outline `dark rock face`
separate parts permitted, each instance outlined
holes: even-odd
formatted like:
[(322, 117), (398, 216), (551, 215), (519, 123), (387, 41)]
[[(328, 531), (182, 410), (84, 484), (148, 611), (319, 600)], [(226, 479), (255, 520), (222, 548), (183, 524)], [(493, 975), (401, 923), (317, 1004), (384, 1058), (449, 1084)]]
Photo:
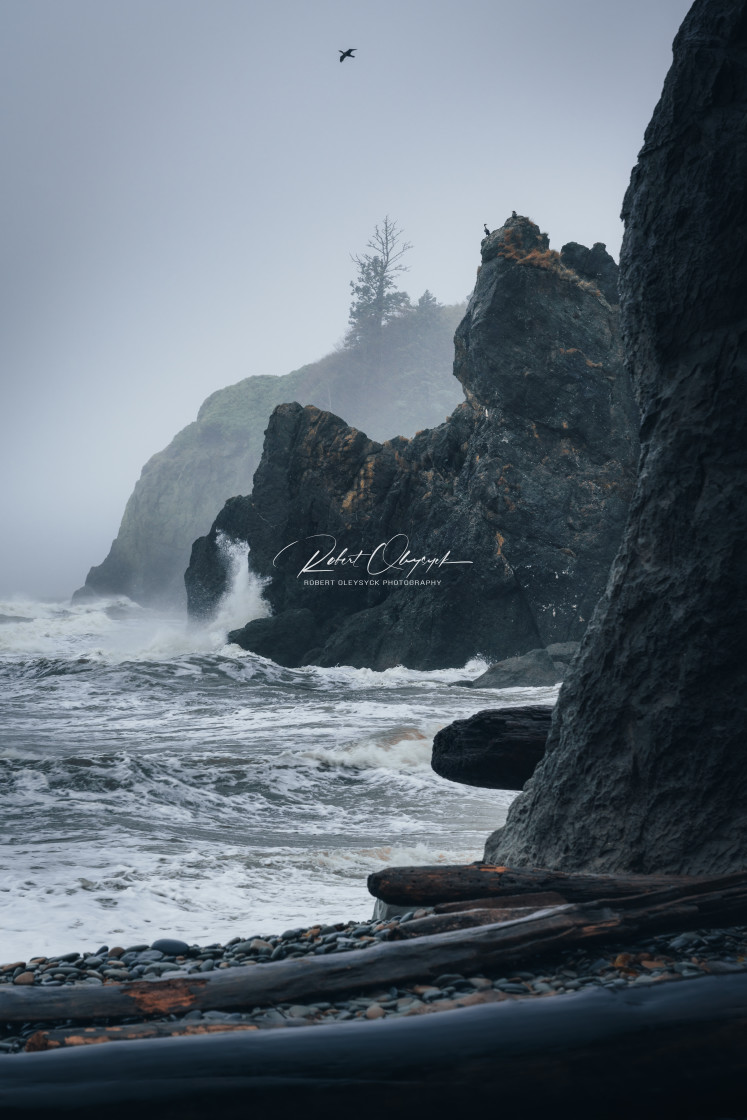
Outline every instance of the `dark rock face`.
[(575, 271), (583, 278), (595, 284), (611, 304), (619, 302), (618, 291), (618, 268), (610, 254), (607, 253), (605, 244), (598, 242), (590, 249), (575, 242), (570, 242), (561, 248), (561, 264)]
[(620, 281), (625, 344), (642, 416), (642, 460), (627, 530), (610, 581), (558, 701), (546, 755), (524, 793), (513, 803), (505, 828), (487, 843), (486, 860), (573, 870), (691, 873), (715, 873), (744, 868), (747, 861), (747, 494), (747, 337), (745, 307), (747, 284), (747, 149), (747, 3), (742, 0), (696, 0), (675, 41), (673, 62), (623, 204), (626, 226)]
[(286, 610), (276, 618), (260, 618), (252, 620), (243, 627), (228, 634), (228, 640), (287, 667), (296, 667), (301, 664), (297, 652), (300, 648), (311, 652), (319, 644), (317, 623), (312, 612), (306, 608)]
[(551, 721), (552, 708), (548, 706), (526, 706), (519, 708), (506, 708), (482, 711), (469, 718), (455, 721), (438, 732), (434, 740), (431, 764), (436, 773), (449, 780), (477, 787), (520, 790), (531, 776), (544, 754)]
[[(226, 582), (215, 540), (218, 531), (250, 543), (252, 569), (271, 578), (266, 594), (274, 614), (269, 626), (283, 626), (283, 611), (309, 609), (317, 624), (312, 638), (301, 632), (283, 663), (348, 664), (382, 669), (399, 664), (422, 669), (458, 666), (477, 654), (497, 661), (554, 643), (579, 640), (601, 591), (624, 524), (637, 451), (633, 434), (638, 416), (621, 362), (617, 314), (595, 286), (564, 266), (533, 222), (519, 216), (483, 241), (483, 261), (473, 297), (456, 335), (455, 373), (468, 399), (438, 428), (378, 444), (330, 413), (296, 404), (281, 405), (272, 414), (251, 498), (235, 499), (224, 508), (207, 537), (196, 542), (186, 579), (191, 613), (212, 611)], [(316, 565), (327, 572), (301, 570), (317, 548), (336, 562)]]

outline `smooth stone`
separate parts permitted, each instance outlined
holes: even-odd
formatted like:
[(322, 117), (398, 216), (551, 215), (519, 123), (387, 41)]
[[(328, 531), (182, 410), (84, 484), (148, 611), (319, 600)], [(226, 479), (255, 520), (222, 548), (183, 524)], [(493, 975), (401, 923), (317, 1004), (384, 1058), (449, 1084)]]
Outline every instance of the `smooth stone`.
[(184, 955), (188, 953), (190, 948), (188, 944), (182, 940), (170, 938), (162, 938), (153, 942), (150, 948), (153, 950), (159, 951), (165, 955), (174, 956)]
[(215, 961), (211, 958), (206, 959), (202, 961), (203, 962), (199, 965), (199, 969), (201, 972), (212, 971), (215, 967)]
[(143, 963), (159, 961), (163, 958), (164, 954), (161, 950), (149, 949), (138, 953), (137, 958), (138, 963)]
[(22, 972), (13, 979), (12, 983), (18, 985), (28, 985), (34, 983), (35, 975), (33, 971), (25, 971), (27, 972)]
[(459, 974), (443, 974), (434, 981), (434, 987), (443, 989), (458, 982), (464, 982), (465, 979), (463, 975)]
[(311, 1016), (316, 1012), (316, 1008), (304, 1005), (292, 1005), (288, 1010), (289, 1015), (294, 1018), (303, 1018)]

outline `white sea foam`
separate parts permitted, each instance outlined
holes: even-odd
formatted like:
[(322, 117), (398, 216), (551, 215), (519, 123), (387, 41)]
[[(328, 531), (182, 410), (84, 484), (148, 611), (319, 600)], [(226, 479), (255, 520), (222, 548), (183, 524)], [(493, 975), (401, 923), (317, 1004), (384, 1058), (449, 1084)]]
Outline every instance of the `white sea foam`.
[(479, 858), (486, 834), (502, 822), (514, 793), (463, 787), (440, 780), (430, 768), (431, 740), (440, 726), (489, 706), (554, 701), (557, 689), (476, 690), (457, 686), (481, 674), (484, 662), (430, 674), (398, 667), (381, 672), (346, 667), (286, 669), (225, 643), (225, 629), (266, 613), (260, 585), (248, 571), (245, 550), (239, 549), (219, 625), (200, 628), (120, 598), (70, 605), (19, 600), (0, 603), (0, 614), (18, 619), (0, 624), (0, 697), (2, 725), (0, 781), (6, 838), (0, 862), (0, 959), (151, 940), (164, 932), (202, 943), (307, 924), (369, 917), (373, 903), (364, 886), (367, 874), (389, 863), (461, 862)]

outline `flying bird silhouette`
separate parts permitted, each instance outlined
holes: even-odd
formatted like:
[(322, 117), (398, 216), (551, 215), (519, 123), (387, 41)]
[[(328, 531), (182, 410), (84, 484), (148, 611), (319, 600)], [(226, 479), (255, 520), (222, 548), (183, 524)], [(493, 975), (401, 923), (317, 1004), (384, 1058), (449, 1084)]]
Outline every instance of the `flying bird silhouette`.
[(351, 48), (345, 51), (339, 50), (340, 57), (339, 61), (343, 62), (345, 58), (354, 58), (354, 52), (358, 48)]

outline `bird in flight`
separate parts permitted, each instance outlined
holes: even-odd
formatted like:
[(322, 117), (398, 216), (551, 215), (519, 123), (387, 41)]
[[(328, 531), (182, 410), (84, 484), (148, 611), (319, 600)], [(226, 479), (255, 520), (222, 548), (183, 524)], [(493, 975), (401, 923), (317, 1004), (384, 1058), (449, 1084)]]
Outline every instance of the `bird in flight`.
[(354, 58), (354, 52), (358, 48), (351, 48), (345, 51), (339, 50), (340, 57), (339, 61), (343, 62), (345, 58)]

